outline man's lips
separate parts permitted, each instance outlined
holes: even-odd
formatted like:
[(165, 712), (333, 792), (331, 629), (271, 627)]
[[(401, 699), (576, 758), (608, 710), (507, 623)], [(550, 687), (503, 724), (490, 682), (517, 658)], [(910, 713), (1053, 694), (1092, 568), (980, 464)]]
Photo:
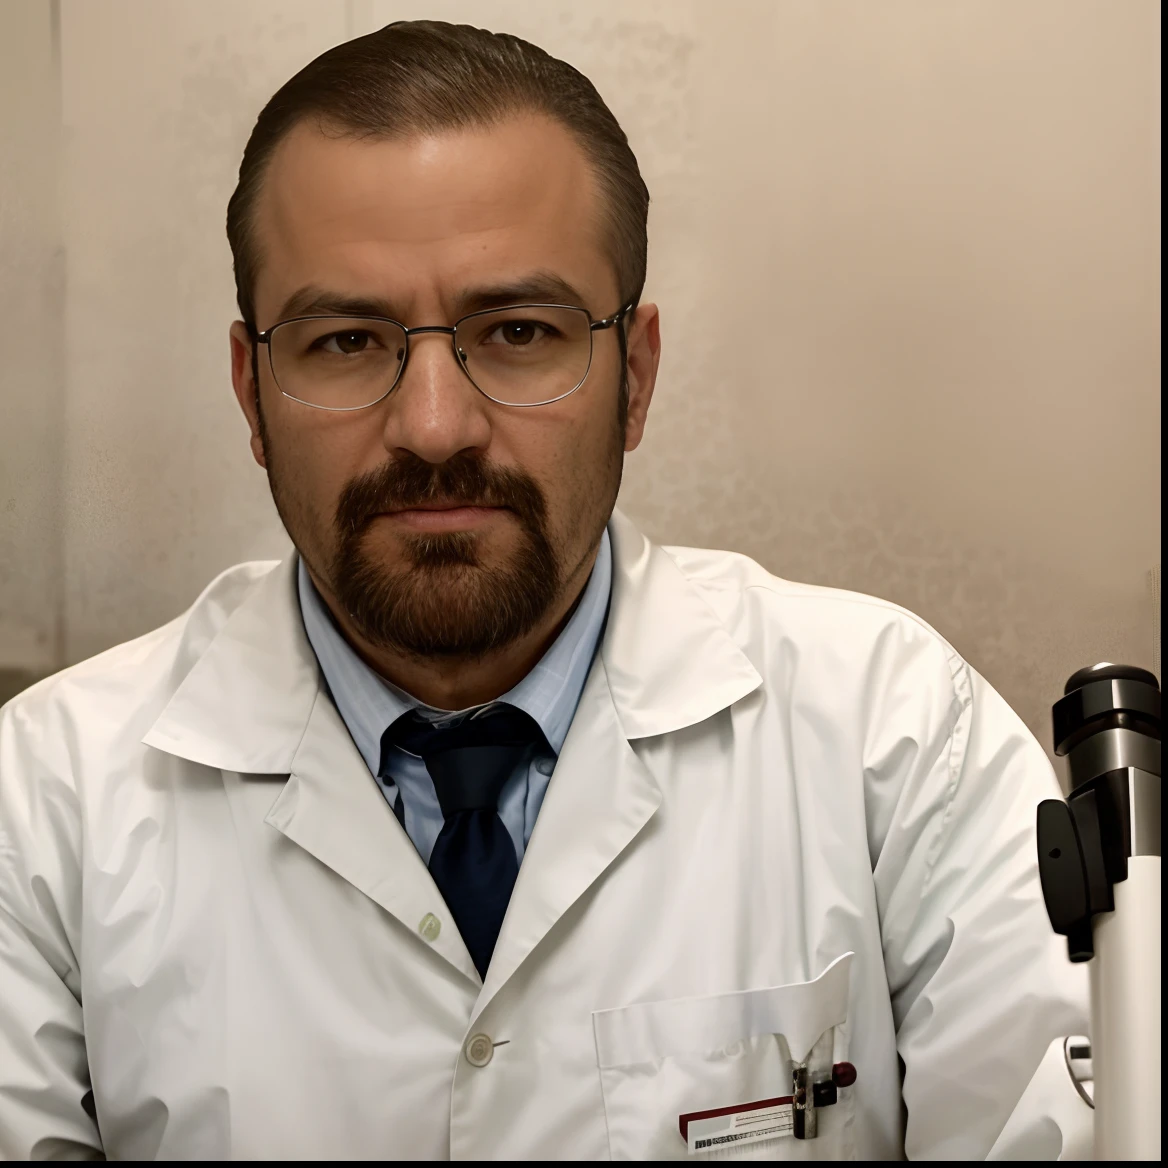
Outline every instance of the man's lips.
[(444, 531), (467, 530), (481, 526), (505, 513), (506, 508), (459, 504), (426, 502), (406, 508), (384, 513), (385, 518), (396, 524), (418, 531)]

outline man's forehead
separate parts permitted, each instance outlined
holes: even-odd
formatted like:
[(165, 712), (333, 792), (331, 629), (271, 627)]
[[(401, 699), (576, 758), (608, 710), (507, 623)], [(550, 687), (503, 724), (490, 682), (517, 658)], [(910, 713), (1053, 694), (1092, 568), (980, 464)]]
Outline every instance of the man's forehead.
[[(261, 299), (281, 298), (306, 283), (343, 287), (345, 283), (417, 278), (478, 284), (489, 270), (572, 269), (564, 277), (591, 282), (582, 268), (605, 269), (598, 187), (584, 151), (566, 129), (546, 118), (526, 114), (496, 125), (393, 140), (357, 140), (304, 124), (294, 129), (276, 150), (257, 201), (255, 223), (259, 251)], [(272, 296), (261, 295), (266, 283)]]

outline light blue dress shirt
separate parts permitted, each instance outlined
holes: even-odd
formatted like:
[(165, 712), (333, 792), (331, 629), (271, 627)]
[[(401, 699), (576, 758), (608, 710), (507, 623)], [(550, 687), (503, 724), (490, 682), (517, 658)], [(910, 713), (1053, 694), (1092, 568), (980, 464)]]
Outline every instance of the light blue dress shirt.
[[(382, 678), (361, 660), (342, 635), (300, 560), (298, 571), (299, 600), (305, 629), (333, 700), (357, 747), (392, 808), (400, 795), (405, 829), (426, 864), (444, 821), (434, 787), (422, 759), (394, 748), (388, 762), (393, 779), (379, 776), (382, 734), (399, 716), (412, 709), (434, 722), (450, 716), (452, 712), (433, 709)], [(611, 588), (611, 548), (607, 529), (603, 534), (596, 562), (575, 611), (555, 641), (531, 671), (512, 689), (498, 698), (526, 712), (538, 723), (554, 755), (538, 754), (510, 776), (500, 796), (499, 814), (515, 845), (517, 858), (521, 862), (558, 757), (572, 721), (605, 624)]]

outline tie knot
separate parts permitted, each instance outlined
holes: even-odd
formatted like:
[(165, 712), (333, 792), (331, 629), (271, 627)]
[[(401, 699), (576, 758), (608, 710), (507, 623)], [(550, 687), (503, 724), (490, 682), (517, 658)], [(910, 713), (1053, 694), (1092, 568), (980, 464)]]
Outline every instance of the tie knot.
[(429, 722), (414, 710), (402, 715), (387, 729), (382, 740), (383, 774), (388, 748), (397, 747), (422, 758), (433, 782), (443, 815), (447, 819), (460, 811), (495, 810), (503, 787), (515, 768), (532, 747), (546, 741), (535, 719), (516, 707), (497, 703), (472, 712), (460, 721), (445, 724)]

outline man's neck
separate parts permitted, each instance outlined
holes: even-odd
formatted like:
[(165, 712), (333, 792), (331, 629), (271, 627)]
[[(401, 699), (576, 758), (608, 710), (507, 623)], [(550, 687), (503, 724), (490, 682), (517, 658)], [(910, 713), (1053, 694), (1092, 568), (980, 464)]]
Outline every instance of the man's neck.
[(489, 655), (472, 658), (418, 658), (371, 645), (354, 626), (345, 609), (305, 563), (313, 583), (347, 642), (368, 666), (386, 680), (427, 706), (443, 710), (461, 710), (495, 700), (513, 688), (533, 669), (565, 627), (580, 600), (596, 560), (597, 547), (581, 562), (562, 590), (560, 598), (537, 627), (528, 634)]

